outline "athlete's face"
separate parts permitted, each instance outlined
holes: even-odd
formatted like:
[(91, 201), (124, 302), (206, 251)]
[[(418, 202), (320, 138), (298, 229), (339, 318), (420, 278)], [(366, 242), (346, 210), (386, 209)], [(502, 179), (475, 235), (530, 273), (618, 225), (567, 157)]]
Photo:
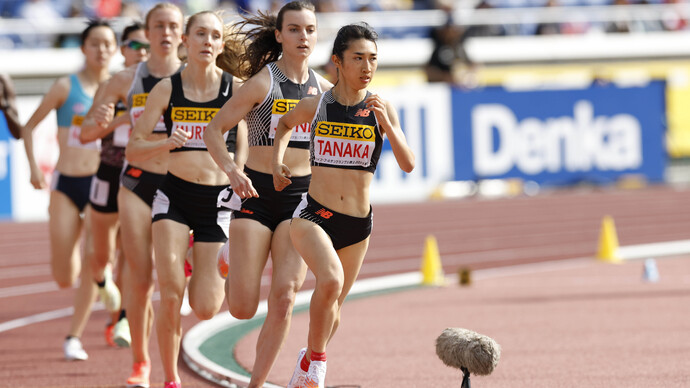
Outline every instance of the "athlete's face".
[(282, 44), (283, 53), (290, 56), (294, 55), (304, 57), (308, 57), (314, 49), (317, 40), (316, 21), (315, 13), (309, 10), (303, 9), (298, 11), (286, 11), (283, 16), (282, 27), (281, 31), (276, 30), (276, 40)]
[(87, 67), (100, 68), (108, 67), (109, 63), (117, 48), (114, 32), (110, 28), (103, 26), (99, 26), (90, 30), (81, 48), (85, 56)]
[(177, 54), (177, 50), (181, 42), (182, 28), (183, 21), (182, 16), (178, 10), (174, 8), (161, 8), (154, 11), (151, 15), (148, 24), (146, 35), (151, 45), (151, 53), (165, 56), (172, 53)]
[(183, 41), (190, 61), (197, 59), (207, 63), (212, 63), (223, 50), (223, 25), (220, 19), (212, 13), (205, 13), (196, 16), (188, 28), (188, 35), (183, 35)]
[(145, 61), (148, 57), (148, 46), (149, 42), (146, 38), (143, 28), (129, 33), (127, 40), (126, 40), (121, 47), (121, 52), (125, 60), (125, 67), (128, 67), (140, 62)]
[(339, 80), (343, 80), (351, 87), (355, 89), (363, 89), (367, 87), (371, 81), (378, 65), (377, 58), (377, 47), (375, 42), (365, 39), (359, 39), (350, 42), (348, 48), (344, 51), (342, 60), (335, 55), (331, 58), (338, 68), (339, 72)]

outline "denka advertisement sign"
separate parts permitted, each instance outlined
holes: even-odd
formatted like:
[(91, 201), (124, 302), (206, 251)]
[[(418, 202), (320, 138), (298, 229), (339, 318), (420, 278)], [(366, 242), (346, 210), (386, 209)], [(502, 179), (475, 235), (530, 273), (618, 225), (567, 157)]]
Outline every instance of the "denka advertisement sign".
[(609, 182), (625, 174), (641, 174), (651, 181), (662, 181), (666, 157), (663, 145), (665, 115), (664, 82), (653, 82), (644, 87), (622, 88), (611, 86), (594, 86), (586, 89), (510, 92), (502, 88), (489, 88), (470, 92), (454, 90), (452, 95), (455, 167), (455, 180), (475, 180), (493, 178), (521, 178), (547, 184), (569, 184), (581, 181)]

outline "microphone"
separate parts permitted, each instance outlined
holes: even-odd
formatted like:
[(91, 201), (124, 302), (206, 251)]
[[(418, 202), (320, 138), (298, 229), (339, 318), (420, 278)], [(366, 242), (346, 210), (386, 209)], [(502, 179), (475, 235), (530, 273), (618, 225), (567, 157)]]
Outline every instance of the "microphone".
[(461, 328), (446, 328), (439, 336), (436, 341), (436, 353), (443, 363), (448, 366), (459, 369), (463, 372), (463, 379), (461, 388), (470, 388), (470, 374), (481, 375), (487, 375), (491, 374), (497, 365), (500, 358), (501, 349), (499, 344), (491, 338), (473, 331)]

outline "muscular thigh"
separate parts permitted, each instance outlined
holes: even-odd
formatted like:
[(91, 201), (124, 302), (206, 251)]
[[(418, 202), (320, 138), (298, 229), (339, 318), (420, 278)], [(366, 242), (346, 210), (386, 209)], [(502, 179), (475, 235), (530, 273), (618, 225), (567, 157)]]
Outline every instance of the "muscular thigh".
[(230, 252), (228, 281), (230, 293), (251, 294), (258, 294), (263, 270), (266, 264), (271, 242), (272, 233), (269, 228), (257, 221), (249, 219), (232, 219), (229, 229)]
[(330, 276), (342, 277), (342, 265), (329, 237), (321, 227), (310, 221), (299, 218), (294, 218), (291, 223), (290, 232), (291, 239), (295, 248), (310, 269), (318, 279)]

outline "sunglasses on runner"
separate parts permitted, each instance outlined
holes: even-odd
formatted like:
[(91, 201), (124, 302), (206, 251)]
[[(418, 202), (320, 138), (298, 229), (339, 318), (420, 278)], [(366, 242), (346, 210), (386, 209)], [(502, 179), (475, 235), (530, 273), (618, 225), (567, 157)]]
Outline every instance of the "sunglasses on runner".
[(141, 42), (134, 40), (128, 40), (124, 42), (124, 45), (129, 48), (135, 50), (139, 50), (143, 48), (143, 49), (148, 50), (150, 46), (150, 44)]

